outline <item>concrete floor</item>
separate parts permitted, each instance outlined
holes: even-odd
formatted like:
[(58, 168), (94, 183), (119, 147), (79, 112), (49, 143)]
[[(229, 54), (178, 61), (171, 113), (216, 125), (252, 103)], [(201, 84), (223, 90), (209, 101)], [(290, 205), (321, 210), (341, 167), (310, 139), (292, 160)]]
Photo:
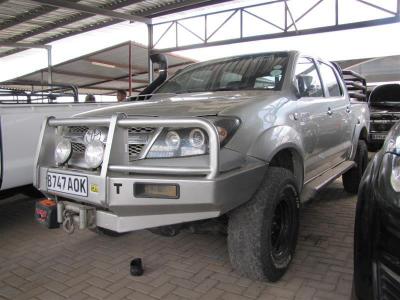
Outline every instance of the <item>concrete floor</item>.
[[(34, 203), (32, 199), (26, 199), (17, 203), (0, 205), (0, 299), (203, 299), (349, 299), (352, 282), (352, 268), (353, 228), (356, 197), (346, 194), (339, 179), (320, 194), (318, 198), (301, 209), (301, 227), (297, 251), (289, 270), (282, 280), (275, 284), (249, 280), (238, 275), (230, 266), (226, 245), (226, 238), (222, 236), (199, 235), (184, 233), (172, 238), (160, 237), (145, 231), (134, 232), (117, 238), (97, 235), (88, 231), (78, 232), (69, 236), (60, 229), (47, 230), (33, 221)], [(146, 273), (140, 277), (132, 277), (129, 273), (129, 261), (135, 257), (142, 257)]]

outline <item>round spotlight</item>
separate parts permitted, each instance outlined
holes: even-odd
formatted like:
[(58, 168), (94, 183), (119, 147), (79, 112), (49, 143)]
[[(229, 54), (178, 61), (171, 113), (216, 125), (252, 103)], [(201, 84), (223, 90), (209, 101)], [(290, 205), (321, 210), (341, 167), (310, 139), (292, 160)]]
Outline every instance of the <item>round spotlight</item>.
[(191, 130), (189, 137), (190, 144), (194, 147), (199, 148), (205, 145), (205, 136), (202, 130), (196, 128), (196, 129)]
[(175, 150), (179, 148), (181, 141), (181, 139), (179, 135), (176, 131), (169, 131), (166, 136), (165, 139), (165, 141), (166, 145), (170, 147)]
[(86, 163), (89, 167), (93, 169), (97, 168), (101, 165), (103, 161), (104, 151), (104, 145), (99, 141), (94, 141), (92, 142), (86, 146), (85, 155), (85, 159)]
[(57, 144), (55, 150), (55, 161), (59, 164), (63, 164), (67, 162), (71, 156), (72, 150), (71, 142), (67, 139), (63, 138)]

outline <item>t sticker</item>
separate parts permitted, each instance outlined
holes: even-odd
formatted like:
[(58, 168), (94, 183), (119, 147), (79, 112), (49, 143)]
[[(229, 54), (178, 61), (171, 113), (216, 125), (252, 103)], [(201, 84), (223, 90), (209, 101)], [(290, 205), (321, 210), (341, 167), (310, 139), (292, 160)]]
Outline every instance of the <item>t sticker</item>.
[(114, 187), (116, 188), (116, 194), (120, 194), (120, 189), (122, 186), (122, 184), (120, 183), (114, 183)]

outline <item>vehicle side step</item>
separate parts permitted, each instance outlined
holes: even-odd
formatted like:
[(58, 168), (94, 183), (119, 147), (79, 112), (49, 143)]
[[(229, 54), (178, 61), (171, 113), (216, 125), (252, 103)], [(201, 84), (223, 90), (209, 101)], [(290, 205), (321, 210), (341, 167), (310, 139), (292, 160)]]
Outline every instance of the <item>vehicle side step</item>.
[(301, 201), (304, 202), (311, 199), (318, 191), (327, 185), (331, 183), (340, 176), (350, 169), (357, 165), (354, 161), (345, 161), (334, 167), (334, 168), (330, 169), (319, 176), (313, 179), (306, 184), (301, 194)]

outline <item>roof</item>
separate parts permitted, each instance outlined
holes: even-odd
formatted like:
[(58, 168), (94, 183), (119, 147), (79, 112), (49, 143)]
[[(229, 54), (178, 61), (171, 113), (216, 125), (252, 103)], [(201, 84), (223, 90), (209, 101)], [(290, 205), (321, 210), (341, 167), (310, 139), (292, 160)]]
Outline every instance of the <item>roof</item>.
[[(148, 52), (146, 46), (129, 41), (123, 43), (52, 66), (52, 80), (54, 84), (72, 84), (77, 86), (80, 93), (103, 94), (115, 94), (117, 89), (129, 90), (129, 44), (132, 44), (132, 56), (131, 60), (132, 78), (132, 94), (139, 92), (148, 84)], [(12, 82), (27, 83), (31, 82), (47, 84), (47, 67), (38, 71), (13, 79)], [(169, 75), (173, 74), (179, 69), (194, 62), (193, 60), (173, 54), (166, 54), (169, 67)], [(26, 88), (30, 89), (30, 85), (26, 84)]]
[[(72, 9), (55, 7), (52, 3), (62, 3), (62, 1), (42, 0), (0, 0), (0, 43), (21, 43), (47, 44), (56, 40), (99, 28), (115, 24), (121, 22), (121, 19), (99, 15), (92, 12), (85, 12)], [(216, 0), (80, 0), (69, 0), (64, 2), (71, 6), (75, 4), (84, 5), (88, 7), (105, 9), (111, 12), (117, 12), (136, 16), (140, 17), (153, 18), (168, 14), (226, 1), (228, 0), (214, 1)], [(22, 50), (9, 47), (0, 47), (0, 58)]]

